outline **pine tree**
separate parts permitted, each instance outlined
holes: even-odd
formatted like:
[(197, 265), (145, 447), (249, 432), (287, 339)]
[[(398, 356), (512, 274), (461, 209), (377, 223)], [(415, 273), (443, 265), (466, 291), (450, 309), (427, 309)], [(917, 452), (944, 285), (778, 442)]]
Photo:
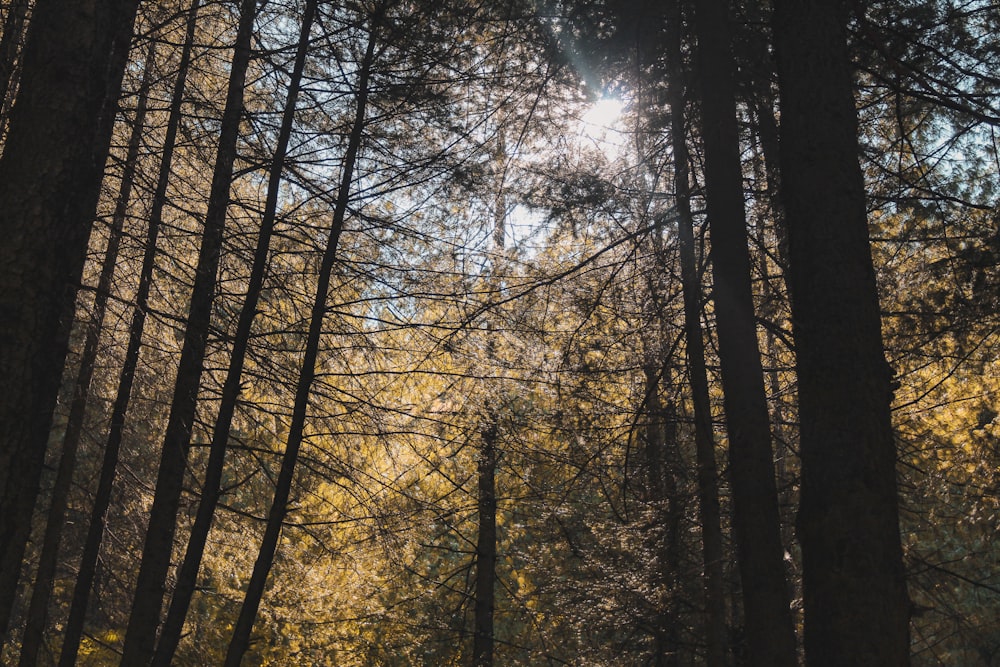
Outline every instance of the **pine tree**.
[(136, 0), (82, 3), (70, 12), (58, 2), (42, 0), (35, 6), (23, 56), (22, 81), (0, 165), (0, 202), (4, 202), (0, 225), (0, 314), (0, 371), (14, 391), (5, 391), (0, 398), (0, 432), (5, 433), (0, 449), (0, 617), (0, 640), (5, 636), (15, 598), (66, 353), (77, 292), (95, 212), (137, 8)]
[(869, 243), (863, 178), (858, 160), (857, 122), (846, 33), (847, 5), (837, 0), (776, 3), (774, 25), (781, 103), (781, 196), (788, 215), (789, 261), (801, 432), (801, 497), (797, 528), (802, 548), (806, 655), (811, 665), (909, 665), (909, 605), (902, 562), (896, 480), (896, 455), (891, 420), (892, 372), (884, 357), (879, 304)]

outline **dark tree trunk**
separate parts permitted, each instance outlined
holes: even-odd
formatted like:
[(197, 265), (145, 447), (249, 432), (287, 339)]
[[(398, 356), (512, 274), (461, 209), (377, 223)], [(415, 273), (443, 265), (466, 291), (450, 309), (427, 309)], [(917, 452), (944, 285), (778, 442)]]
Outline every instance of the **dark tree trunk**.
[(180, 58), (178, 74), (174, 86), (157, 181), (150, 212), (143, 257), (127, 345), (111, 415), (98, 484), (79, 567), (59, 661), (60, 667), (71, 667), (75, 664), (83, 631), (90, 594), (95, 574), (104, 532), (105, 518), (110, 504), (135, 373), (138, 365), (149, 296), (155, 264), (157, 242), (171, 169), (174, 148), (181, 117), (188, 65), (191, 57), (199, 0), (195, 0), (189, 12), (185, 41)]
[(670, 107), (670, 132), (674, 163), (674, 185), (676, 201), (688, 372), (694, 413), (699, 509), (702, 531), (706, 613), (706, 664), (710, 667), (721, 667), (726, 664), (727, 629), (724, 578), (724, 552), (719, 493), (719, 477), (716, 464), (712, 417), (701, 318), (702, 287), (698, 269), (690, 197), (689, 157), (685, 124), (685, 96), (681, 41), (682, 12), (680, 2), (675, 0), (667, 19), (668, 33), (668, 96)]
[(235, 409), (240, 391), (240, 381), (266, 270), (269, 246), (275, 223), (278, 198), (286, 153), (293, 126), (298, 93), (308, 51), (310, 33), (318, 0), (309, 0), (305, 6), (294, 67), (291, 75), (287, 97), (277, 144), (271, 165), (266, 202), (244, 303), (242, 307), (213, 434), (201, 497), (183, 562), (178, 571), (175, 588), (153, 661), (154, 665), (169, 667), (180, 639), (185, 617), (196, 585), (198, 572), (219, 499), (227, 445)]
[(0, 374), (6, 386), (18, 389), (0, 393), (0, 521), (0, 643), (5, 636), (15, 597), (68, 344), (70, 324), (65, 315), (73, 311), (96, 207), (137, 6), (136, 0), (74, 3), (71, 8), (52, 0), (38, 1), (23, 56), (23, 82), (0, 165), (0, 329)]
[(695, 4), (698, 69), (702, 103), (702, 130), (705, 152), (708, 219), (711, 233), (715, 307), (730, 453), (730, 479), (732, 483), (734, 512), (733, 523), (743, 592), (748, 659), (751, 665), (774, 667), (796, 665), (796, 646), (784, 569), (769, 419), (755, 323), (745, 217), (738, 128), (735, 115), (734, 66), (731, 52), (728, 8), (725, 0), (704, 0)]
[(657, 667), (674, 667), (680, 664), (681, 630), (677, 601), (670, 593), (671, 585), (678, 577), (681, 558), (681, 523), (684, 511), (678, 483), (681, 461), (677, 439), (677, 416), (672, 403), (664, 404), (660, 389), (663, 372), (662, 352), (658, 349), (644, 365), (645, 386), (643, 411), (645, 418), (644, 436), (646, 452), (646, 475), (645, 492), (647, 502), (652, 506), (654, 520), (650, 525), (649, 549), (654, 556), (656, 567), (651, 573), (654, 589), (659, 591), (655, 601), (653, 664)]
[(148, 665), (152, 658), (172, 552), (179, 502), (182, 489), (207, 344), (237, 147), (239, 129), (244, 107), (244, 92), (257, 0), (242, 0), (240, 7), (240, 18), (230, 71), (225, 108), (221, 120), (219, 141), (179, 365), (161, 455), (154, 494), (132, 607), (124, 641), (122, 666)]
[(135, 177), (136, 166), (144, 132), (148, 95), (156, 41), (151, 41), (146, 55), (142, 82), (140, 87), (109, 237), (96, 292), (71, 403), (36, 576), (29, 606), (19, 662), (22, 667), (30, 667), (38, 663), (38, 657), (47, 623), (47, 616), (69, 496), (98, 352), (98, 345), (117, 261), (123, 229)]
[(495, 478), (497, 463), (497, 444), (499, 433), (495, 415), (488, 415), (485, 428), (481, 431), (477, 465), (477, 535), (475, 569), (473, 667), (491, 667), (494, 663), (494, 622), (497, 539), (496, 517), (497, 505)]
[[(791, 544), (794, 540), (794, 523), (792, 512), (797, 505), (798, 466), (792, 463), (797, 454), (790, 444), (788, 422), (795, 417), (788, 414), (781, 397), (780, 369), (783, 363), (775, 333), (789, 299), (787, 285), (787, 228), (783, 203), (780, 199), (779, 137), (776, 117), (776, 93), (769, 31), (759, 29), (767, 20), (764, 7), (752, 3), (746, 5), (743, 33), (738, 39), (747, 51), (743, 59), (746, 64), (740, 71), (740, 82), (750, 114), (753, 149), (752, 166), (755, 182), (764, 184), (762, 191), (766, 208), (757, 217), (753, 242), (759, 249), (759, 280), (755, 281), (759, 317), (770, 323), (764, 334), (764, 353), (769, 369), (765, 374), (767, 391), (771, 399), (771, 421), (775, 444), (775, 463), (783, 544)], [(801, 578), (795, 570), (798, 564), (792, 562), (788, 568), (794, 596), (801, 597)], [(772, 274), (770, 266), (772, 262), (778, 266), (778, 274)]]
[[(477, 468), (477, 538), (474, 563), (473, 634), (472, 667), (492, 667), (494, 660), (495, 628), (494, 624), (497, 550), (497, 509), (496, 474), (499, 457), (500, 433), (498, 411), (488, 406), (480, 416)], [(494, 222), (491, 236), (494, 255), (487, 274), (487, 290), (491, 299), (498, 300), (502, 289), (505, 263), (507, 201), (504, 180), (506, 176), (508, 160), (505, 131), (501, 125), (497, 131), (494, 161), (498, 174), (493, 207)], [(486, 337), (486, 362), (493, 365), (496, 361), (496, 338), (492, 318), (485, 321)], [(486, 393), (499, 388), (487, 384)]]
[(0, 136), (2, 136), (6, 127), (13, 95), (18, 80), (18, 62), (30, 0), (14, 0), (10, 5), (4, 21), (3, 35), (0, 39)]
[(909, 610), (899, 533), (894, 443), (891, 423), (892, 373), (884, 357), (878, 299), (869, 243), (863, 178), (860, 166), (851, 64), (846, 39), (847, 9), (840, 0), (782, 0), (776, 3), (774, 27), (781, 99), (781, 175), (789, 232), (789, 256), (801, 428), (801, 500), (797, 529), (802, 548), (806, 654), (810, 665), (896, 666), (909, 664)]
[(317, 282), (317, 293), (312, 307), (308, 334), (296, 391), (291, 424), (271, 506), (269, 512), (262, 542), (227, 652), (225, 663), (226, 667), (238, 667), (250, 643), (250, 637), (280, 537), (282, 523), (287, 513), (287, 506), (307, 415), (308, 401), (315, 372), (330, 282), (350, 198), (355, 164), (361, 147), (366, 118), (370, 77), (375, 54), (377, 22), (372, 21), (366, 52), (358, 68), (357, 107), (347, 147), (327, 246), (323, 255)]

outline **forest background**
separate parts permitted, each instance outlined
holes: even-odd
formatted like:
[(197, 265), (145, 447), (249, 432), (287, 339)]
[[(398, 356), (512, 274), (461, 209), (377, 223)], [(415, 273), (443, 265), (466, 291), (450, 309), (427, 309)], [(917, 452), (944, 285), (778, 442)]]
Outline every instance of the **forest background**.
[(1000, 665), (1000, 573), (998, 551), (1000, 233), (998, 229), (1000, 8), (989, 0), (804, 1), (429, 0), (97, 1), (13, 0), (0, 7), (0, 227), (0, 664), (123, 665)]

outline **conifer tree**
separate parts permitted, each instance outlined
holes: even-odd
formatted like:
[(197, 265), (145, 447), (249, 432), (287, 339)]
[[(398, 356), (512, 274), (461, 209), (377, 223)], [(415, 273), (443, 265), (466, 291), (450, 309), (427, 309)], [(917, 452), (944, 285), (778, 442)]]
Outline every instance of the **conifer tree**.
[(152, 664), (169, 666), (180, 638), (214, 515), (220, 497), (225, 455), (237, 401), (241, 388), (241, 377), (250, 342), (251, 329), (258, 308), (277, 211), (278, 198), (289, 140), (292, 132), (299, 90), (309, 48), (311, 30), (318, 0), (308, 0), (302, 17), (297, 49), (278, 138), (271, 164), (266, 199), (245, 298), (241, 310), (213, 435), (195, 522), (192, 527), (183, 561), (178, 570), (175, 587)]
[(5, 637), (15, 599), (71, 329), (71, 320), (95, 212), (137, 8), (137, 0), (80, 3), (71, 12), (54, 0), (42, 0), (35, 5), (23, 55), (22, 82), (0, 164), (0, 235), (4, 239), (0, 252), (0, 371), (11, 389), (0, 395), (0, 515), (0, 641)]
[(63, 527), (65, 523), (68, 499), (83, 431), (85, 415), (90, 396), (99, 343), (131, 196), (146, 120), (146, 114), (156, 42), (151, 40), (147, 51), (123, 168), (107, 245), (95, 294), (93, 307), (81, 355), (80, 366), (74, 385), (45, 531), (23, 636), (19, 664), (28, 667), (37, 664), (47, 621), (49, 601), (51, 595)]
[(256, 0), (243, 0), (240, 5), (239, 24), (230, 67), (225, 106), (221, 120), (216, 159), (209, 196), (183, 344), (157, 475), (157, 479), (136, 587), (123, 650), (122, 665), (146, 665), (151, 659), (160, 618), (176, 526), (178, 506), (182, 488), (207, 345), (226, 219), (243, 110), (247, 70), (250, 62), (251, 40), (257, 5)]
[(810, 665), (909, 665), (909, 606), (899, 532), (895, 448), (890, 409), (893, 377), (882, 346), (880, 311), (869, 242), (863, 179), (858, 159), (857, 122), (846, 33), (847, 5), (839, 0), (789, 2), (777, 1), (774, 22), (781, 104), (781, 196), (788, 214), (789, 259), (801, 435), (802, 481), (797, 531), (802, 548), (806, 654)]
[(238, 667), (250, 643), (250, 636), (274, 559), (284, 519), (288, 511), (288, 502), (305, 428), (310, 394), (317, 369), (317, 358), (326, 310), (331, 277), (335, 265), (341, 236), (343, 232), (355, 174), (355, 165), (362, 146), (367, 117), (371, 72), (381, 37), (379, 33), (384, 16), (385, 6), (380, 3), (370, 17), (367, 42), (364, 54), (358, 65), (356, 89), (356, 106), (348, 143), (345, 151), (335, 206), (316, 284), (316, 292), (309, 319), (309, 329), (295, 391), (295, 405), (263, 537), (225, 659), (226, 667)]
[(736, 542), (745, 615), (748, 656), (751, 665), (794, 665), (797, 661), (788, 587), (785, 577), (770, 429), (753, 303), (735, 98), (735, 85), (728, 0), (706, 0), (695, 7), (695, 32), (697, 39), (698, 81), (701, 94), (701, 131), (705, 152), (706, 205), (712, 246), (713, 289), (729, 446), (729, 471), (733, 492), (733, 529)]

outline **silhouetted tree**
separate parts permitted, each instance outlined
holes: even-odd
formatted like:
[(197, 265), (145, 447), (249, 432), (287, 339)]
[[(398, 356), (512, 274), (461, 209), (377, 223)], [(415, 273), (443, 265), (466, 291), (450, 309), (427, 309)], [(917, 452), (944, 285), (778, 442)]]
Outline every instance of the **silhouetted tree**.
[(66, 354), (74, 306), (95, 213), (138, 1), (79, 2), (71, 11), (54, 0), (41, 0), (35, 6), (23, 56), (22, 82), (0, 164), (0, 236), (5, 240), (0, 248), (0, 373), (11, 388), (0, 396), (0, 506), (0, 638), (5, 636), (15, 598)]
[(801, 433), (801, 496), (797, 530), (802, 549), (806, 655), (810, 665), (909, 665), (909, 605), (902, 562), (895, 467), (896, 457), (890, 410), (894, 376), (883, 354), (879, 305), (868, 235), (864, 185), (860, 167), (851, 64), (847, 47), (847, 4), (839, 0), (777, 1), (774, 22), (780, 90), (781, 118), (780, 130), (782, 197), (788, 215), (789, 261)]
[(701, 134), (705, 152), (706, 203), (711, 242), (714, 300), (729, 446), (729, 472), (733, 496), (733, 529), (736, 541), (745, 614), (745, 629), (749, 662), (753, 665), (795, 665), (797, 661), (788, 587), (785, 577), (769, 419), (757, 335), (751, 284), (738, 127), (736, 119), (734, 68), (727, 0), (704, 0), (695, 6), (695, 32), (697, 39), (697, 68), (701, 102)]

